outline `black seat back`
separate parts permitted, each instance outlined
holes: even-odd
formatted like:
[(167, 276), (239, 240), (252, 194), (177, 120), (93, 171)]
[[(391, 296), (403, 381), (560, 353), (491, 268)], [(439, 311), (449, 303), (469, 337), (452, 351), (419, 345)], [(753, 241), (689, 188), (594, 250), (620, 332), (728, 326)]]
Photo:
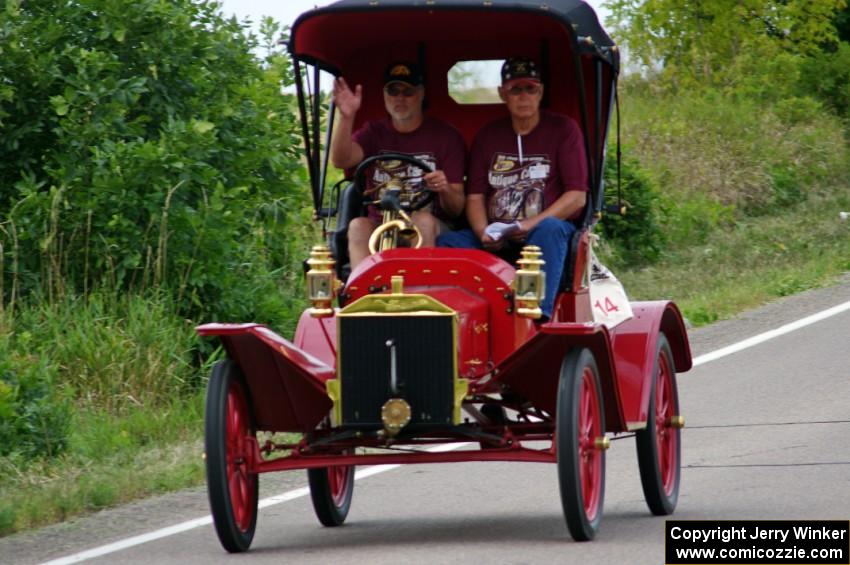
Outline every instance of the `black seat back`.
[(338, 212), (336, 229), (331, 237), (330, 244), (332, 255), (336, 261), (337, 276), (342, 280), (346, 280), (350, 271), (347, 232), (350, 221), (355, 218), (366, 215), (366, 205), (361, 193), (353, 183), (349, 183), (341, 190), (337, 208)]

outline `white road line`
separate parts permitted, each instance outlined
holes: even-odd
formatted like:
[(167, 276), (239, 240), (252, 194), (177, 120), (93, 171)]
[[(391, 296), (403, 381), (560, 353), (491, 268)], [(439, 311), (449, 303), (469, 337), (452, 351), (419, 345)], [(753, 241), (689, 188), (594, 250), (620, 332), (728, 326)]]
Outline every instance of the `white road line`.
[(693, 361), (693, 366), (695, 367), (738, 352), (769, 340), (802, 328), (836, 315), (843, 312), (850, 310), (850, 301), (844, 303), (793, 322), (784, 325), (777, 328), (749, 338), (739, 342), (703, 355), (696, 357)]
[[(43, 563), (42, 565), (65, 565), (99, 557), (151, 541), (174, 535), (213, 523), (210, 515), (140, 535)], [(731, 345), (697, 357), (692, 360), (695, 367), (738, 352), (769, 340), (850, 310), (850, 301), (772, 330), (765, 332)], [(309, 488), (304, 487), (273, 496), (259, 501), (259, 508), (264, 508), (309, 495)], [(361, 479), (395, 469), (399, 464), (370, 466), (356, 471), (355, 480)], [(469, 444), (443, 444), (428, 448), (429, 452), (442, 452), (454, 450)]]
[[(100, 557), (152, 541), (174, 535), (200, 527), (212, 524), (212, 516), (206, 516), (181, 523), (147, 533), (125, 539), (46, 562), (41, 565), (66, 565)], [(260, 500), (258, 504), (259, 509), (279, 504), (309, 495), (309, 487), (303, 487)], [(395, 464), (369, 466), (355, 471), (355, 481), (395, 469), (402, 465)], [(444, 452), (453, 450), (470, 445), (466, 443), (450, 443), (430, 447), (425, 451), (434, 452)]]
[(206, 517), (195, 519), (151, 532), (126, 539), (71, 555), (46, 562), (44, 565), (53, 565), (77, 563), (89, 559), (91, 559), (126, 549), (140, 544), (170, 536), (213, 523), (212, 522), (212, 516), (206, 516)]

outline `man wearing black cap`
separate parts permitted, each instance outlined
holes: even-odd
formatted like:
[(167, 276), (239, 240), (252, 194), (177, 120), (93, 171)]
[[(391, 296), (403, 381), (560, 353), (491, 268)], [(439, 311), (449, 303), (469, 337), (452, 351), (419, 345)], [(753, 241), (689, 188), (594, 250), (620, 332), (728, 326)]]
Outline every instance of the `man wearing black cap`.
[(442, 234), (438, 239), (438, 245), (446, 247), (483, 248), (507, 257), (515, 256), (522, 245), (536, 245), (541, 248), (546, 274), (545, 293), (541, 308), (545, 320), (551, 316), (570, 240), (577, 227), (572, 222), (580, 217), (585, 205), (588, 188), (584, 144), (581, 130), (572, 119), (540, 109), (544, 87), (535, 63), (528, 58), (516, 57), (505, 61), (501, 72), (502, 84), (499, 88), (499, 96), (505, 103), (510, 115), (487, 125), (477, 134), (471, 150), (467, 192), (466, 213), (471, 229)]
[[(383, 95), (388, 118), (368, 123), (352, 134), (354, 121), (362, 100), (362, 87), (358, 84), (353, 92), (342, 77), (334, 82), (333, 96), (340, 118), (331, 146), (331, 160), (337, 168), (352, 168), (365, 158), (382, 153), (403, 153), (431, 165), (433, 172), (423, 175), (421, 170), (410, 171), (410, 165), (402, 164), (392, 170), (392, 165), (375, 166), (369, 181), (376, 184), (395, 176), (420, 177), (406, 184), (422, 183), (436, 194), (432, 213), (423, 209), (411, 216), (422, 235), (422, 246), (434, 246), (437, 234), (450, 228), (451, 222), (462, 213), (464, 204), (463, 177), (465, 165), (465, 144), (459, 132), (447, 124), (423, 114), (424, 82), (420, 69), (413, 63), (399, 62), (390, 65), (385, 72)], [(349, 223), (348, 233), (350, 262), (352, 269), (369, 254), (368, 245), (369, 236), (380, 222), (380, 214), (374, 207), (370, 207), (368, 217), (355, 218)]]

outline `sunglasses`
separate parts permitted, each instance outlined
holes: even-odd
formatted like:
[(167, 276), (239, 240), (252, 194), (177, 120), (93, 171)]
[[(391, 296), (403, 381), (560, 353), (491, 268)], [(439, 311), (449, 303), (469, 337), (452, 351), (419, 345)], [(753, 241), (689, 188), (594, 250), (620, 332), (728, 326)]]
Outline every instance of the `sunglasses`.
[(412, 97), (416, 95), (417, 89), (410, 87), (406, 87), (398, 85), (392, 84), (385, 87), (384, 91), (388, 96), (395, 97), (399, 96), (408, 97)]
[(519, 96), (524, 93), (531, 95), (537, 95), (540, 91), (540, 85), (527, 83), (522, 85), (515, 85), (511, 87), (506, 90), (509, 95), (514, 96)]

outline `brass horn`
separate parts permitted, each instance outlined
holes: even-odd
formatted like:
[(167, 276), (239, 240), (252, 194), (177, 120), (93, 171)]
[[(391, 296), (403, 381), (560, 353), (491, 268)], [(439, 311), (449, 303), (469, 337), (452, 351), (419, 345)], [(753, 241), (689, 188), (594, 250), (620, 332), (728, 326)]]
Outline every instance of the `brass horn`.
[(417, 248), (421, 247), (422, 241), (421, 232), (411, 219), (403, 210), (389, 211), (384, 210), (383, 215), (384, 222), (374, 230), (370, 237), (368, 245), (371, 254), (398, 247), (400, 241), (406, 242), (410, 245), (415, 238), (416, 243), (412, 247)]

